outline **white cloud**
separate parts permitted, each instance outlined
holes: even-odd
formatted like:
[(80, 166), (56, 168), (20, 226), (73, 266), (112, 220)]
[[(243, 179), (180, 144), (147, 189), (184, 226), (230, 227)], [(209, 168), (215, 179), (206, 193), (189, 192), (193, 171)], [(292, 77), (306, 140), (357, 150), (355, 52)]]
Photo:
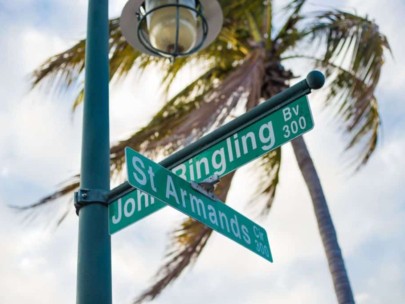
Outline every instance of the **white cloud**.
[(75, 226), (70, 225), (68, 220), (67, 225), (53, 234), (46, 233), (43, 229), (39, 229), (34, 226), (29, 227), (25, 226), (21, 227), (21, 220), (16, 217), (16, 213), (7, 208), (3, 203), (0, 205), (2, 224), (2, 232), (0, 235), (0, 240), (2, 243), (2, 258), (0, 261), (0, 268), (2, 273), (2, 277), (0, 287), (1, 292), (0, 299), (1, 303), (21, 303), (25, 302), (50, 304), (55, 302), (55, 298), (60, 303), (71, 303), (74, 298), (74, 287), (73, 282), (65, 279), (73, 274), (74, 270), (70, 268), (74, 262), (76, 252), (74, 243), (72, 244), (71, 234), (77, 231)]
[[(7, 21), (0, 31), (1, 58), (0, 65), (0, 90), (3, 100), (0, 104), (0, 184), (1, 253), (0, 266), (1, 276), (0, 303), (73, 303), (75, 296), (75, 282), (77, 243), (77, 217), (72, 213), (61, 227), (51, 234), (46, 228), (46, 210), (41, 209), (36, 224), (21, 227), (21, 217), (3, 206), (12, 199), (16, 201), (31, 201), (51, 191), (54, 185), (77, 172), (79, 163), (81, 112), (71, 119), (69, 112), (69, 99), (56, 96), (49, 97), (43, 90), (25, 96), (28, 89), (27, 74), (50, 55), (62, 50), (84, 36), (87, 1), (62, 1), (44, 6), (42, 1), (21, 0), (7, 3), (7, 12), (15, 13), (14, 17), (0, 13), (1, 19)], [(400, 22), (405, 14), (404, 3), (399, 0), (385, 4), (382, 10), (380, 1), (346, 1), (347, 6), (356, 7), (360, 13), (367, 13), (381, 24), (381, 30), (387, 33), (394, 50), (395, 62), (388, 57), (379, 92), (379, 99), (385, 102), (389, 91), (395, 106), (382, 106), (385, 138), (367, 167), (349, 179), (340, 165), (342, 140), (326, 122), (326, 117), (314, 110), (315, 128), (307, 137), (308, 145), (320, 174), (344, 254), (358, 303), (398, 302), (404, 298), (404, 213), (402, 182), (405, 178), (405, 164), (401, 153), (405, 148), (404, 125), (400, 120), (391, 123), (392, 114), (400, 118), (405, 114), (400, 87), (405, 80), (401, 55), (405, 50), (402, 38), (405, 34)], [(154, 303), (301, 303), (334, 303), (335, 298), (309, 196), (297, 168), (291, 149), (287, 147), (284, 151), (282, 173), (276, 201), (268, 219), (259, 221), (268, 232), (275, 262), (271, 264), (222, 236), (215, 234), (192, 271), (185, 274), (164, 293)], [(150, 279), (160, 264), (167, 244), (167, 232), (174, 228), (183, 217), (175, 211), (166, 209), (112, 236), (114, 302), (127, 304), (150, 283)], [(114, 140), (126, 135), (136, 126), (142, 126), (154, 112), (154, 107), (162, 102), (150, 82), (157, 83), (152, 74), (140, 85), (132, 86), (133, 78), (111, 89), (111, 132)], [(235, 191), (230, 204), (244, 214), (252, 215), (244, 206), (249, 194)], [(110, 16), (118, 16), (125, 0), (111, 1)], [(254, 181), (241, 173), (237, 178), (246, 188), (253, 188)]]

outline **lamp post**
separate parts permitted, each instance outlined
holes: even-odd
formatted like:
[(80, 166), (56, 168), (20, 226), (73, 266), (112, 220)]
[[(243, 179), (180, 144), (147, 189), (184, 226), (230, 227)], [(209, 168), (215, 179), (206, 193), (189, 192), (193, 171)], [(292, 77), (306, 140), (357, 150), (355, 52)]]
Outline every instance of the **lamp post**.
[[(86, 43), (85, 96), (84, 100), (82, 146), (80, 190), (75, 193), (75, 205), (79, 220), (77, 279), (77, 293), (76, 298), (78, 304), (112, 304), (111, 253), (111, 243), (108, 231), (108, 199), (110, 192), (109, 96), (109, 39), (108, 0), (89, 0), (88, 5), (87, 39)], [(121, 19), (122, 30), (128, 42), (139, 50), (151, 55), (173, 58), (190, 54), (206, 46), (216, 38), (222, 24), (222, 13), (218, 2), (214, 0), (145, 0), (129, 0), (124, 9)], [(129, 28), (135, 24), (135, 28)]]
[(87, 36), (86, 46), (85, 93), (83, 116), (82, 150), (80, 190), (75, 196), (77, 211), (79, 218), (78, 260), (77, 269), (77, 304), (88, 304), (92, 303), (105, 304), (112, 303), (111, 270), (111, 249), (110, 236), (108, 232), (108, 209), (104, 198), (110, 189), (109, 136), (109, 76), (108, 43), (109, 32), (108, 25), (108, 0), (89, 0), (88, 11)]

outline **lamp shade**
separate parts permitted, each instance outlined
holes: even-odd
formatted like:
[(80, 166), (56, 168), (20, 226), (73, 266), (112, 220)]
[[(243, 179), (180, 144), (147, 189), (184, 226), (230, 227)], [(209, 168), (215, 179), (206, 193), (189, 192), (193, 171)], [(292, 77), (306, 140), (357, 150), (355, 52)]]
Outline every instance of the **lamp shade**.
[(121, 30), (128, 43), (136, 49), (144, 53), (155, 56), (168, 57), (179, 57), (188, 55), (202, 49), (210, 44), (218, 35), (222, 27), (223, 17), (221, 8), (219, 3), (215, 0), (129, 0), (123, 10), (120, 21)]

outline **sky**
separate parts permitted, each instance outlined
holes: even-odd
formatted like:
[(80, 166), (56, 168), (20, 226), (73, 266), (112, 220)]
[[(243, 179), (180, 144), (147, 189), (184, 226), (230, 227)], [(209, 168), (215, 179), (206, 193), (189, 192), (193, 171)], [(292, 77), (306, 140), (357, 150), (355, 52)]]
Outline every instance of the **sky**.
[[(85, 36), (87, 4), (85, 0), (18, 0), (0, 1), (0, 145), (0, 303), (71, 303), (75, 301), (77, 238), (78, 219), (69, 200), (63, 199), (32, 214), (17, 212), (7, 206), (29, 204), (48, 194), (79, 171), (81, 138), (81, 108), (71, 113), (72, 94), (53, 94), (45, 88), (30, 92), (29, 73), (50, 56), (67, 48)], [(403, 303), (405, 298), (405, 204), (403, 185), (405, 178), (405, 159), (402, 155), (405, 148), (405, 107), (402, 91), (405, 80), (405, 30), (402, 21), (405, 16), (405, 2), (401, 0), (382, 1), (370, 0), (320, 1), (309, 1), (308, 10), (335, 8), (346, 9), (375, 20), (391, 43), (392, 55), (388, 53), (377, 92), (382, 122), (382, 134), (375, 154), (362, 170), (353, 175), (348, 173), (343, 151), (344, 141), (326, 111), (322, 110), (321, 94), (310, 96), (315, 126), (305, 137), (323, 185), (336, 229), (357, 303)], [(257, 219), (245, 203), (252, 194), (239, 188), (253, 188), (255, 180), (249, 177), (249, 167), (244, 167), (236, 177), (236, 186), (231, 189), (229, 205), (266, 228), (275, 262), (270, 263), (221, 235), (214, 233), (197, 263), (166, 290), (154, 303), (274, 303), (278, 304), (301, 303), (336, 303), (333, 288), (309, 196), (289, 145), (285, 145), (279, 186), (273, 208), (266, 219)], [(113, 295), (114, 303), (128, 303), (148, 287), (161, 262), (168, 244), (168, 234), (185, 218), (176, 211), (166, 208), (112, 236)], [(133, 76), (111, 87), (111, 141), (115, 143), (146, 123), (165, 99), (158, 93), (158, 77), (152, 73), (141, 78)], [(119, 0), (110, 2), (110, 17), (118, 16), (126, 1)], [(52, 220), (68, 208), (72, 211), (58, 228)], [(279, 7), (285, 2), (276, 1)]]

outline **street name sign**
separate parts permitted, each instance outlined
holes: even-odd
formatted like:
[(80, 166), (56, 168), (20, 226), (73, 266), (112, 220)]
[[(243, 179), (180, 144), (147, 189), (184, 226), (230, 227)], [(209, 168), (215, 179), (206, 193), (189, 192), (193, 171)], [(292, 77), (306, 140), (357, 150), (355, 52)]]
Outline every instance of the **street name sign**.
[[(308, 100), (305, 95), (296, 100), (240, 130), (237, 130), (221, 141), (209, 146), (205, 150), (173, 168), (171, 171), (186, 181), (200, 182), (214, 175), (221, 177), (233, 171), (249, 162), (307, 132), (312, 129), (314, 125)], [(114, 233), (166, 206), (167, 205), (141, 191), (135, 189), (109, 204), (109, 228), (110, 234)]]
[[(258, 225), (222, 202), (209, 197), (194, 189), (191, 184), (162, 166), (145, 157), (129, 147), (125, 149), (128, 180), (130, 185), (145, 192), (159, 200), (202, 223), (236, 242), (259, 255), (272, 263), (272, 257), (266, 231)], [(124, 208), (123, 212), (130, 212), (136, 208), (135, 202)]]

